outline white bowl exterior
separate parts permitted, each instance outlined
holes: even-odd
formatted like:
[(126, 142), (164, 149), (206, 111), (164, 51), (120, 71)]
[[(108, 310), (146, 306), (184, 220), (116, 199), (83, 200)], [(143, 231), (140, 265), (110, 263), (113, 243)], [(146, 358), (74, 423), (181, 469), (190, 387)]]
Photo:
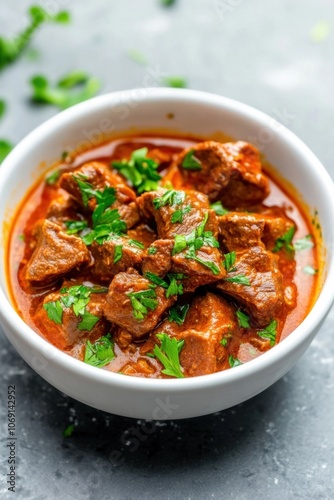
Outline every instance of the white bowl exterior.
[[(8, 302), (8, 293), (5, 275), (5, 245), (0, 246), (0, 321), (7, 336), (20, 354), (43, 378), (65, 393), (91, 406), (124, 416), (152, 419), (175, 419), (203, 415), (233, 406), (259, 393), (283, 376), (303, 353), (312, 340), (329, 310), (334, 298), (332, 283), (334, 277), (333, 248), (334, 233), (331, 216), (334, 212), (334, 194), (333, 183), (322, 165), (312, 153), (297, 137), (267, 115), (235, 101), (202, 92), (168, 89), (138, 89), (102, 96), (88, 101), (59, 114), (35, 130), (18, 145), (2, 165), (0, 179), (0, 219), (7, 221), (14, 212), (27, 189), (41, 172), (36, 166), (45, 161), (45, 168), (59, 158), (62, 152), (77, 148), (79, 144), (95, 146), (104, 134), (117, 133), (131, 129), (168, 129), (206, 137), (219, 132), (237, 138), (259, 143), (269, 161), (294, 185), (305, 200), (309, 200), (317, 208), (326, 247), (326, 274), (320, 297), (307, 318), (288, 338), (268, 352), (244, 365), (228, 371), (191, 379), (155, 380), (123, 376), (89, 366), (63, 353), (37, 335), (21, 319)], [(173, 120), (166, 118), (169, 113), (175, 114)]]

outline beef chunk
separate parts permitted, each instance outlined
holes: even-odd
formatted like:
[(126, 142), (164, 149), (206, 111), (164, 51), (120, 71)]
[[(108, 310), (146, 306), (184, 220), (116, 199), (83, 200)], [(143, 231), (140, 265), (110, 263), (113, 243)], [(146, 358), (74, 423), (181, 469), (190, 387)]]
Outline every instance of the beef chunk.
[(139, 213), (135, 202), (136, 196), (133, 190), (119, 181), (119, 177), (114, 175), (107, 169), (103, 163), (95, 162), (90, 162), (77, 169), (73, 172), (67, 172), (62, 174), (59, 183), (60, 187), (69, 193), (80, 205), (84, 209), (92, 212), (96, 206), (96, 200), (94, 196), (89, 199), (87, 207), (84, 204), (81, 191), (75, 177), (79, 177), (83, 181), (92, 185), (94, 190), (101, 191), (107, 187), (113, 187), (116, 192), (116, 200), (112, 207), (118, 209), (122, 219), (126, 222), (128, 228), (132, 227), (139, 222)]
[(180, 362), (186, 376), (197, 376), (215, 372), (217, 369), (217, 351), (220, 345), (220, 341), (226, 334), (230, 334), (235, 328), (236, 324), (233, 306), (229, 305), (225, 299), (210, 292), (199, 296), (194, 299), (189, 309), (183, 324), (179, 325), (168, 320), (163, 321), (150, 336), (149, 340), (141, 347), (141, 354), (153, 351), (156, 342), (156, 333), (163, 332), (171, 336), (175, 336), (179, 340), (185, 340), (184, 345), (180, 355)]
[[(177, 161), (177, 165), (184, 180), (185, 187), (191, 186), (207, 195), (211, 201), (221, 200), (224, 206), (231, 208), (251, 206), (263, 201), (269, 193), (269, 184), (267, 179), (261, 172), (261, 164), (259, 152), (255, 147), (242, 141), (222, 144), (214, 141), (206, 141), (182, 152)], [(183, 163), (187, 154), (193, 150), (193, 157), (198, 161), (201, 168), (195, 170), (183, 168)]]
[(282, 275), (278, 268), (278, 258), (270, 252), (266, 251), (264, 247), (260, 246), (254, 246), (246, 250), (236, 252), (235, 271), (228, 273), (228, 278), (234, 278), (243, 274), (249, 281), (250, 285), (226, 281), (226, 280), (221, 281), (217, 284), (217, 288), (235, 299), (251, 316), (256, 323), (260, 326), (266, 326), (273, 319), (283, 303), (283, 296)]
[(276, 240), (281, 237), (295, 225), (290, 219), (283, 217), (276, 217), (269, 215), (253, 213), (254, 214), (246, 214), (235, 212), (230, 212), (219, 218), (219, 228), (222, 242), (227, 251), (237, 250), (247, 248), (256, 245), (261, 241), (265, 244), (266, 248), (270, 250), (274, 248)]
[(145, 248), (149, 247), (156, 239), (157, 237), (156, 233), (148, 226), (145, 224), (141, 224), (136, 227), (136, 228), (129, 230), (127, 234), (128, 234), (129, 238), (140, 242), (145, 246)]
[[(130, 238), (123, 237), (119, 237), (116, 239), (108, 240), (100, 244), (95, 241), (90, 247), (90, 249), (95, 261), (93, 271), (95, 276), (104, 281), (110, 281), (117, 273), (126, 271), (129, 267), (140, 268), (144, 254), (143, 250), (131, 242)], [(116, 247), (121, 247), (122, 256), (115, 264), (114, 261), (116, 256), (115, 251)]]
[(58, 225), (48, 220), (44, 220), (39, 227), (39, 234), (37, 244), (33, 254), (27, 266), (26, 277), (27, 280), (40, 282), (49, 281), (60, 277), (83, 264), (90, 262), (90, 254), (82, 240), (74, 235), (69, 235)]
[[(209, 216), (206, 226), (206, 231), (212, 231), (216, 236), (217, 232), (217, 221), (215, 212), (212, 209), (211, 211), (207, 196), (201, 193), (189, 190), (185, 191), (178, 191), (178, 193), (184, 193), (184, 200), (180, 203), (171, 204), (167, 203), (159, 208), (155, 208), (154, 201), (160, 199), (165, 195), (171, 192), (171, 190), (159, 189), (160, 190), (145, 193), (137, 199), (137, 203), (144, 218), (148, 220), (155, 220), (159, 237), (164, 239), (169, 238), (177, 234), (181, 234), (186, 235), (192, 232), (203, 220), (207, 212)], [(172, 219), (173, 215), (179, 210), (183, 211), (182, 218), (173, 223)]]
[(62, 295), (58, 292), (54, 292), (45, 297), (43, 304), (37, 313), (34, 318), (35, 325), (43, 332), (48, 341), (60, 349), (69, 349), (75, 345), (80, 339), (84, 340), (88, 339), (93, 342), (110, 331), (110, 324), (103, 316), (103, 309), (106, 296), (103, 294), (91, 294), (89, 303), (86, 307), (86, 311), (100, 319), (90, 331), (84, 330), (79, 330), (78, 325), (82, 319), (80, 316), (76, 316), (72, 308), (63, 307), (62, 323), (58, 324), (49, 318), (47, 312), (44, 308), (43, 305), (51, 302), (55, 302), (59, 300)]
[(143, 260), (142, 270), (144, 274), (148, 272), (154, 273), (163, 278), (168, 272), (175, 273), (179, 273), (185, 276), (182, 282), (184, 292), (192, 292), (200, 286), (211, 284), (225, 277), (226, 273), (222, 265), (222, 257), (218, 249), (207, 246), (204, 246), (196, 252), (196, 256), (203, 261), (212, 263), (220, 270), (216, 275), (210, 268), (195, 260), (187, 258), (187, 249), (177, 254), (172, 255), (172, 251), (174, 246), (174, 240), (165, 240), (156, 240), (150, 248), (156, 250), (155, 254), (147, 253)]
[[(165, 289), (161, 287), (151, 288), (151, 282), (147, 279), (141, 276), (133, 269), (130, 269), (126, 272), (117, 274), (110, 285), (105, 308), (104, 313), (107, 319), (129, 331), (135, 338), (140, 338), (156, 326), (165, 310), (169, 308), (175, 301), (175, 297), (166, 298), (165, 293)], [(135, 310), (132, 305), (129, 294), (139, 292), (146, 292), (151, 289), (155, 292), (155, 296), (150, 303), (154, 308), (147, 307), (142, 314), (141, 318), (135, 317)], [(137, 295), (137, 300), (140, 300)]]

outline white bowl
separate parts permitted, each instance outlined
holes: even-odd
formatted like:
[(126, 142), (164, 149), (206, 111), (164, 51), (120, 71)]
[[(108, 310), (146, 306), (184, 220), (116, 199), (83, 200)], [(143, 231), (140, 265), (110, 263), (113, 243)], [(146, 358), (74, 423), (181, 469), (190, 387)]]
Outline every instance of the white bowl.
[[(267, 388), (285, 374), (304, 352), (318, 331), (334, 300), (334, 261), (332, 252), (334, 227), (332, 220), (334, 212), (334, 188), (329, 175), (314, 154), (291, 132), (270, 117), (244, 104), (218, 96), (190, 90), (158, 89), (138, 89), (109, 94), (93, 99), (64, 111), (37, 128), (18, 145), (2, 164), (0, 172), (0, 219), (4, 222), (5, 233), (0, 250), (0, 322), (8, 338), (28, 364), (47, 381), (71, 397), (99, 409), (124, 416), (151, 419), (176, 419), (203, 415), (230, 407), (250, 398)], [(281, 175), (297, 187), (302, 197), (318, 209), (325, 245), (325, 266), (320, 294), (313, 308), (304, 321), (282, 342), (263, 355), (243, 365), (223, 372), (187, 379), (147, 379), (121, 375), (90, 366), (67, 355), (43, 339), (24, 323), (11, 304), (5, 274), (5, 246), (9, 220), (28, 188), (41, 173), (40, 163), (44, 162), (44, 169), (60, 157), (62, 151), (97, 144), (105, 134), (130, 130), (165, 129), (207, 137), (219, 131), (235, 138), (261, 143), (267, 158), (277, 169)], [(175, 114), (172, 120), (166, 116), (171, 113)]]

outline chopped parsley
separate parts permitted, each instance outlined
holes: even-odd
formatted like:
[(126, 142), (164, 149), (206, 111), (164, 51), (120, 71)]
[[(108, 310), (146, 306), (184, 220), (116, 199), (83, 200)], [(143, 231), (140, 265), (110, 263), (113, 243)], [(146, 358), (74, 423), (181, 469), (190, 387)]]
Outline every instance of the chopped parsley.
[(185, 78), (181, 76), (173, 75), (175, 76), (171, 75), (170, 76), (166, 76), (161, 79), (161, 83), (166, 86), (173, 88), (186, 88), (187, 86), (187, 82)]
[(191, 211), (191, 207), (192, 206), (188, 205), (185, 207), (177, 210), (172, 214), (171, 221), (173, 223), (182, 223), (183, 221), (184, 216), (190, 212)]
[(202, 168), (200, 160), (197, 159), (195, 155), (195, 151), (193, 149), (189, 151), (188, 152), (183, 159), (182, 164), (182, 168), (188, 170), (201, 170)]
[(274, 345), (276, 341), (277, 329), (277, 322), (276, 320), (272, 320), (267, 327), (262, 330), (257, 332), (260, 337), (264, 339), (266, 339), (270, 341), (270, 346)]
[(152, 246), (148, 249), (148, 254), (151, 255), (155, 255), (157, 252), (157, 248)]
[(252, 285), (251, 284), (248, 277), (246, 275), (242, 274), (238, 275), (236, 275), (232, 277), (226, 278), (224, 278), (224, 282), (225, 281), (242, 285), (248, 286)]
[(140, 249), (145, 249), (145, 245), (141, 242), (137, 240), (133, 239), (129, 239), (128, 242), (130, 246), (136, 247)]
[(195, 253), (204, 246), (208, 246), (214, 248), (219, 248), (219, 243), (213, 235), (212, 231), (205, 231), (205, 226), (208, 220), (209, 214), (206, 213), (202, 222), (188, 235), (175, 235), (174, 240), (174, 245), (172, 253), (174, 255), (179, 253), (186, 249), (188, 249), (185, 255), (186, 258), (194, 260), (207, 267), (216, 275), (218, 275), (220, 271), (218, 266), (214, 262), (201, 259)]
[(159, 165), (157, 162), (147, 156), (148, 150), (147, 148), (140, 148), (140, 149), (133, 151), (129, 160), (123, 160), (120, 162), (112, 162), (112, 166), (122, 174), (128, 181), (131, 186), (135, 188), (139, 194), (148, 191), (156, 190), (158, 187), (158, 181), (162, 178), (157, 171)]
[(244, 364), (237, 358), (234, 358), (231, 354), (229, 357), (229, 364), (231, 368)]
[(318, 269), (316, 269), (313, 267), (309, 265), (303, 268), (303, 272), (306, 274), (310, 275), (314, 275), (318, 273)]
[(69, 424), (65, 429), (63, 432), (63, 437), (68, 438), (66, 437), (71, 437), (74, 431), (74, 424)]
[(314, 244), (313, 240), (312, 242), (312, 238), (313, 238), (311, 234), (309, 234), (304, 237), (297, 240), (294, 244), (294, 248), (296, 251), (305, 250), (313, 248)]
[(183, 294), (183, 285), (177, 282), (185, 278), (184, 274), (179, 273), (173, 274), (167, 274), (166, 278), (165, 280), (161, 278), (155, 274), (150, 272), (145, 273), (145, 277), (151, 281), (155, 286), (159, 286), (166, 289), (166, 297), (169, 298), (170, 296)]
[(164, 6), (171, 6), (176, 3), (176, 0), (160, 0), (160, 3)]
[(222, 340), (221, 338), (220, 344), (225, 347), (226, 347), (228, 343), (228, 340), (225, 336)]
[(8, 141), (4, 139), (0, 139), (0, 163), (2, 163), (2, 162), (12, 150), (14, 146), (13, 145), (13, 144)]
[(236, 271), (236, 267), (234, 267), (234, 266), (236, 259), (236, 253), (237, 252), (233, 251), (226, 254), (224, 254), (225, 260), (223, 263), (224, 266), (227, 272), (231, 272)]
[(64, 222), (67, 229), (66, 231), (69, 235), (73, 234), (77, 234), (77, 233), (82, 231), (88, 227), (88, 225), (87, 221), (81, 220), (69, 220)]
[(180, 304), (175, 304), (174, 306), (170, 308), (169, 313), (168, 320), (177, 323), (180, 327), (184, 322), (190, 306), (187, 304), (182, 305)]
[(46, 177), (46, 180), (45, 180), (48, 185), (55, 185), (58, 180), (60, 176), (61, 172), (58, 168), (57, 170), (56, 170)]
[(114, 253), (113, 264), (115, 264), (121, 260), (123, 255), (123, 246), (121, 245), (116, 245), (114, 249)]
[(6, 110), (6, 104), (4, 100), (0, 99), (0, 117), (1, 119), (4, 115)]
[(90, 301), (90, 297), (91, 293), (101, 293), (108, 289), (100, 287), (96, 288), (83, 285), (75, 285), (71, 287), (63, 287), (60, 291), (61, 296), (59, 300), (45, 303), (43, 307), (46, 311), (49, 319), (58, 324), (62, 324), (63, 312), (64, 308), (72, 308), (75, 316), (80, 317), (80, 321), (76, 327), (80, 330), (91, 331), (100, 318), (88, 312), (86, 308)]
[(93, 366), (100, 368), (106, 365), (115, 358), (114, 349), (114, 344), (111, 338), (110, 332), (105, 336), (101, 337), (92, 344), (88, 339), (86, 345), (84, 358), (84, 362)]
[(294, 251), (294, 247), (292, 243), (292, 240), (294, 236), (295, 232), (295, 228), (293, 225), (286, 233), (277, 239), (276, 239), (274, 248), (272, 250), (273, 252), (277, 252), (283, 248), (288, 252), (292, 252)]
[(221, 202), (222, 201), (216, 201), (210, 205), (210, 208), (214, 210), (215, 211), (217, 215), (221, 216), (224, 215), (230, 211), (225, 208), (224, 208)]
[(239, 309), (236, 312), (237, 320), (238, 318), (238, 323), (241, 328), (250, 328), (250, 319), (248, 315), (247, 315)]
[(154, 311), (158, 305), (158, 301), (156, 293), (153, 287), (148, 289), (136, 292), (130, 292), (126, 294), (130, 299), (131, 304), (133, 311), (133, 315), (135, 319), (139, 320), (143, 320), (149, 312), (149, 310)]
[(179, 357), (180, 352), (184, 345), (184, 340), (177, 340), (174, 336), (174, 338), (169, 337), (166, 333), (156, 334), (161, 343), (161, 346), (155, 345), (153, 352), (157, 359), (161, 362), (164, 367), (162, 373), (169, 376), (183, 379), (184, 375), (180, 364)]
[(23, 31), (13, 38), (9, 39), (0, 37), (0, 71), (4, 69), (8, 65), (14, 62), (22, 53), (31, 40), (34, 34), (43, 23), (50, 22), (64, 23), (70, 21), (70, 14), (66, 11), (61, 11), (54, 15), (49, 15), (42, 7), (34, 5), (30, 7), (29, 11), (30, 23)]
[(153, 202), (154, 207), (156, 210), (167, 205), (172, 206), (178, 205), (183, 203), (185, 199), (186, 195), (184, 191), (180, 191), (172, 189), (166, 191), (163, 195), (154, 199)]
[[(74, 71), (65, 76), (56, 83), (56, 85), (51, 85), (47, 78), (42, 75), (35, 75), (30, 81), (32, 88), (32, 100), (39, 103), (47, 104), (51, 104), (61, 109), (65, 109), (95, 96), (100, 88), (100, 82), (96, 77), (91, 77), (80, 71)], [(82, 87), (80, 90), (75, 90), (78, 86)]]

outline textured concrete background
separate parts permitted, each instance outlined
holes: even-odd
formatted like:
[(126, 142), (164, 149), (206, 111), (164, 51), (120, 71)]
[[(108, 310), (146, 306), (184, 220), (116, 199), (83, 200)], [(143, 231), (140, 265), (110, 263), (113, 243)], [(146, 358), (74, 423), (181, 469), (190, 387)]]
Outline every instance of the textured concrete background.
[[(94, 410), (63, 395), (46, 383), (25, 364), (0, 332), (0, 377), (1, 381), (0, 436), (1, 460), (0, 497), (28, 500), (63, 499), (236, 499), (334, 499), (334, 430), (334, 350), (333, 341), (334, 309), (308, 351), (287, 376), (262, 394), (235, 408), (206, 417), (176, 422), (160, 422), (152, 429), (143, 422), (110, 415)], [(29, 103), (29, 78), (38, 72), (55, 80), (74, 68), (84, 69), (103, 80), (102, 92), (142, 86), (148, 69), (133, 62), (126, 53), (135, 47), (146, 56), (151, 70), (186, 76), (190, 88), (210, 91), (246, 102), (277, 118), (288, 117), (288, 126), (310, 146), (334, 177), (333, 154), (334, 74), (333, 69), (334, 29), (322, 43), (314, 43), (310, 34), (314, 24), (324, 20), (334, 23), (334, 5), (332, 0), (267, 1), (263, 0), (178, 0), (173, 8), (162, 8), (158, 0), (109, 1), (45, 0), (40, 4), (51, 9), (55, 6), (71, 9), (73, 21), (70, 26), (44, 26), (30, 45), (39, 51), (39, 58), (32, 62), (26, 55), (0, 75), (0, 96), (9, 103), (8, 113), (0, 125), (0, 136), (17, 142), (36, 126), (58, 111), (51, 106), (34, 106)], [(17, 387), (18, 471), (17, 494), (8, 494), (5, 482), (6, 397), (8, 383)], [(12, 33), (22, 27), (28, 0), (0, 0), (0, 34)], [(73, 421), (75, 430), (71, 438), (62, 438), (62, 432)], [(116, 450), (120, 452), (122, 463), (115, 461), (110, 454)]]

